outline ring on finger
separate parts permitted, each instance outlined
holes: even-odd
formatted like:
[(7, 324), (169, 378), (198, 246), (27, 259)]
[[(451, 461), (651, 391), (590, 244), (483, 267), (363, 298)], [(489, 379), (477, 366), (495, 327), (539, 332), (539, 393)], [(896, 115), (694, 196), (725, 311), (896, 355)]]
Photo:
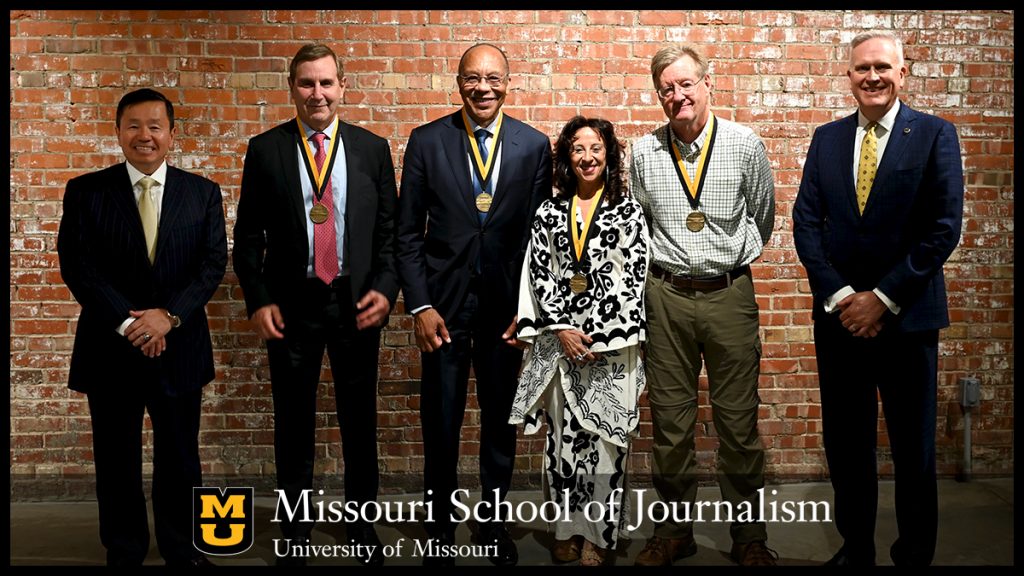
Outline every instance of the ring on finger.
[(144, 333), (143, 335), (143, 339), (146, 343), (147, 342), (151, 340), (151, 335), (148, 333)]

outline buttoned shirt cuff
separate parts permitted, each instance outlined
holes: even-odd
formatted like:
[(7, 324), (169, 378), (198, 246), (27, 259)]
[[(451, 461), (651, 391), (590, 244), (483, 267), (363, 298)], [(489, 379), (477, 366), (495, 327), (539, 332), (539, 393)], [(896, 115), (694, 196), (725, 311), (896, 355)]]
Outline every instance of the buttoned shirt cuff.
[(129, 326), (136, 320), (134, 317), (129, 317), (115, 330), (119, 335), (124, 336), (127, 328)]
[(838, 302), (850, 295), (855, 294), (855, 292), (850, 285), (846, 285), (824, 301), (824, 308), (825, 312), (830, 314), (836, 312)]
[(875, 288), (873, 292), (886, 306), (894, 315), (898, 315), (901, 309), (898, 305), (889, 298), (879, 289)]
[(427, 304), (429, 305), (425, 305), (418, 307), (410, 312), (411, 315), (414, 315), (418, 313), (427, 309), (432, 308), (432, 305)]

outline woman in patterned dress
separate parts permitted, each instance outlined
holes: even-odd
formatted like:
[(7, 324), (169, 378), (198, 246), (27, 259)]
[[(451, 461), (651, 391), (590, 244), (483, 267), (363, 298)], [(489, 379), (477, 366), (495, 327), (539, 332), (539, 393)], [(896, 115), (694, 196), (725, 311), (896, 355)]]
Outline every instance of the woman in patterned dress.
[[(541, 205), (534, 218), (520, 285), (518, 338), (529, 345), (510, 421), (525, 424), (526, 433), (536, 433), (546, 421), (545, 486), (547, 498), (570, 510), (570, 521), (555, 521), (555, 545), (552, 551), (555, 561), (580, 561), (581, 565), (602, 565), (608, 550), (615, 549), (620, 529), (627, 524), (626, 468), (630, 437), (636, 433), (639, 417), (638, 401), (645, 382), (639, 343), (645, 340), (644, 283), (647, 270), (649, 237), (640, 207), (627, 193), (622, 170), (624, 149), (609, 121), (576, 116), (563, 129), (555, 147), (554, 179), (558, 194)], [(601, 517), (596, 523), (587, 519), (585, 511), (590, 503), (589, 518)]]

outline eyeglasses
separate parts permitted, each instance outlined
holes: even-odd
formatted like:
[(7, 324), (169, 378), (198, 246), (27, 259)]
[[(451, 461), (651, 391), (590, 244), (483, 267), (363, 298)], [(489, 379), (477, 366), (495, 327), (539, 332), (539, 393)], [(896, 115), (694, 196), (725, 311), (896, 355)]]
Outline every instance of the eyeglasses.
[(472, 75), (466, 76), (458, 75), (457, 78), (464, 88), (473, 88), (479, 85), (481, 81), (485, 82), (492, 87), (497, 87), (503, 85), (508, 79), (508, 75), (490, 75), (483, 77), (476, 75)]
[(657, 90), (658, 96), (665, 100), (672, 98), (677, 91), (684, 95), (692, 95), (697, 89), (700, 83), (687, 80), (680, 83), (677, 82), (661, 88)]

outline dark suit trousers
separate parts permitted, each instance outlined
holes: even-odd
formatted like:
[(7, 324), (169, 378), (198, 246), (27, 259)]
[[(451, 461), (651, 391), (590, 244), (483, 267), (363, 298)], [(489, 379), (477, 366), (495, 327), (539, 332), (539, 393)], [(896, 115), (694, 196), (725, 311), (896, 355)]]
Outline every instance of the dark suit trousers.
[[(283, 490), (293, 507), (303, 490), (312, 489), (315, 453), (317, 398), (325, 346), (334, 380), (336, 412), (341, 432), (346, 500), (358, 502), (373, 501), (377, 497), (379, 478), (376, 437), (377, 413), (376, 401), (380, 328), (357, 330), (348, 277), (338, 279), (329, 287), (317, 279), (307, 279), (303, 284), (294, 309), (283, 310), (285, 339), (267, 341), (275, 421), (274, 441), (278, 488)], [(290, 538), (307, 538), (313, 527), (313, 522), (286, 521), (281, 523), (283, 536)], [(280, 518), (287, 518), (280, 509)]]
[(820, 383), (824, 445), (835, 495), (835, 516), (837, 527), (844, 540), (845, 553), (855, 562), (875, 562), (874, 534), (878, 498), (876, 454), (878, 399), (880, 393), (894, 467), (896, 512), (899, 536), (889, 553), (897, 564), (928, 565), (933, 558), (937, 531), (937, 497), (935, 451), (938, 330), (904, 333), (884, 328), (876, 338), (855, 338), (840, 324), (838, 312), (815, 322), (815, 337)]
[[(476, 376), (476, 393), (480, 412), (479, 465), (483, 501), (494, 502), (495, 490), (502, 501), (510, 488), (515, 456), (517, 429), (508, 423), (523, 353), (507, 344), (500, 338), (514, 318), (489, 314), (485, 299), (482, 304), (477, 283), (473, 282), (458, 315), (446, 322), (451, 341), (435, 352), (422, 354), (421, 415), (423, 430), (425, 500), (433, 502), (434, 524), (427, 523), (427, 531), (433, 537), (440, 536), (442, 532), (453, 533), (455, 527), (449, 522), (452, 509), (450, 498), (458, 486), (457, 470), (460, 451), (461, 429), (466, 405), (469, 370), (471, 362)], [(481, 512), (490, 518), (492, 511)]]
[(202, 389), (170, 397), (163, 394), (155, 378), (148, 384), (142, 381), (114, 387), (95, 386), (88, 396), (92, 427), (101, 541), (106, 548), (108, 564), (141, 564), (148, 552), (150, 538), (142, 474), (142, 436), (144, 412), (148, 410), (152, 424), (153, 446), (153, 470), (152, 493), (156, 539), (161, 556), (169, 563), (183, 561), (199, 556), (192, 544), (192, 487), (202, 485), (198, 440)]

